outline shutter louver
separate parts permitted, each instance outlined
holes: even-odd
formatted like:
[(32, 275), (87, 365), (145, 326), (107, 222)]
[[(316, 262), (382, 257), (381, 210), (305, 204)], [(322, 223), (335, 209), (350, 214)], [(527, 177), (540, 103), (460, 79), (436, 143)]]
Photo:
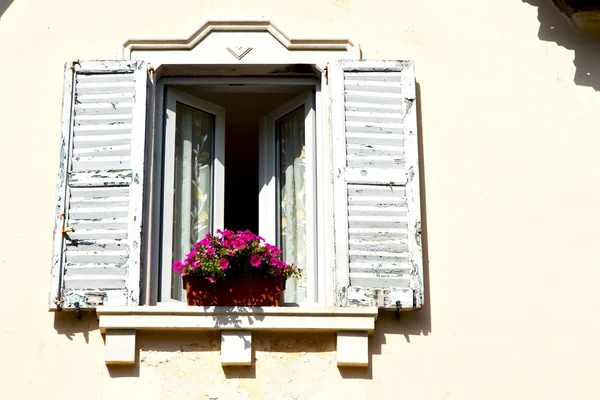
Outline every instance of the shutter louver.
[(381, 308), (396, 308), (398, 300), (404, 310), (422, 307), (423, 290), (422, 279), (422, 256), (420, 240), (420, 205), (414, 71), (412, 61), (342, 61), (330, 68), (334, 179), (334, 205), (336, 256), (336, 287), (339, 305), (377, 306)]
[(134, 61), (91, 61), (68, 63), (65, 68), (65, 92), (63, 108), (61, 153), (50, 302), (50, 309), (67, 308), (93, 308), (99, 305), (138, 305), (140, 292), (141, 237), (142, 217), (148, 72), (145, 63)]

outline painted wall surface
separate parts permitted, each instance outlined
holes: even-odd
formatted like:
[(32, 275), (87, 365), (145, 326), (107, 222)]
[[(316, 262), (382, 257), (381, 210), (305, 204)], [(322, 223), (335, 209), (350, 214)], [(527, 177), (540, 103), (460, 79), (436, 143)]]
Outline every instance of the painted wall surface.
[[(466, 0), (446, 1), (372, 0), (240, 1), (204, 0), (139, 1), (37, 0), (0, 0), (0, 134), (0, 188), (0, 269), (0, 399), (249, 399), (365, 399), (591, 399), (600, 397), (599, 297), (597, 288), (600, 277), (600, 157), (600, 41), (578, 36), (548, 0)], [(426, 307), (395, 322), (392, 314), (382, 313), (370, 342), (371, 366), (367, 369), (337, 369), (334, 334), (256, 334), (256, 367), (223, 370), (219, 363), (219, 343), (217, 334), (189, 335), (139, 334), (140, 362), (135, 368), (106, 368), (103, 358), (104, 344), (93, 313), (76, 322), (72, 314), (47, 313), (62, 92), (63, 65), (66, 60), (114, 58), (120, 41), (131, 36), (185, 37), (205, 19), (270, 19), (290, 37), (349, 37), (361, 44), (365, 59), (415, 59), (423, 162)]]

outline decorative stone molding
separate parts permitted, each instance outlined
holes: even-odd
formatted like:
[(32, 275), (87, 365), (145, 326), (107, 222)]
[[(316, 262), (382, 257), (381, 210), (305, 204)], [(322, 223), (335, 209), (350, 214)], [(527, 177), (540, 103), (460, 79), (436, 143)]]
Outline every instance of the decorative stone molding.
[(360, 59), (360, 47), (349, 39), (313, 38), (296, 39), (290, 38), (268, 20), (215, 21), (209, 19), (187, 38), (131, 38), (124, 41), (119, 48), (119, 56), (123, 59), (138, 59), (151, 62), (155, 67), (160, 64), (236, 63), (242, 61), (252, 64), (285, 63), (320, 64), (337, 59)]
[(378, 313), (377, 308), (324, 308), (302, 307), (191, 307), (179, 305), (127, 307), (98, 307), (96, 311), (101, 332), (106, 334), (106, 365), (122, 364), (135, 364), (136, 355), (135, 344), (136, 332), (157, 330), (186, 331), (221, 331), (221, 365), (252, 365), (252, 332), (258, 331), (314, 332), (329, 331), (337, 333), (337, 350), (338, 366), (356, 366), (365, 367), (369, 365), (368, 336), (373, 333)]

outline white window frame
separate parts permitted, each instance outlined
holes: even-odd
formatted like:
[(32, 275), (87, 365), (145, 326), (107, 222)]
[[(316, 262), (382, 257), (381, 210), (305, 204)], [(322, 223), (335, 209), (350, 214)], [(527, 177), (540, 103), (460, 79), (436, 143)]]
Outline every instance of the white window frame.
[(306, 162), (305, 171), (306, 183), (306, 219), (307, 245), (306, 268), (304, 272), (307, 277), (307, 302), (300, 305), (319, 303), (318, 293), (320, 272), (317, 263), (317, 211), (316, 162), (316, 119), (315, 98), (313, 90), (309, 90), (277, 108), (261, 119), (260, 132), (259, 158), (260, 162), (259, 181), (259, 233), (268, 243), (277, 243), (278, 239), (277, 224), (277, 214), (271, 210), (276, 210), (278, 206), (277, 202), (279, 186), (277, 180), (277, 167), (279, 147), (276, 129), (277, 122), (286, 115), (303, 106), (304, 110), (305, 130), (305, 156)]
[[(323, 109), (320, 77), (312, 78), (274, 77), (259, 78), (251, 77), (232, 78), (228, 77), (168, 77), (160, 79), (156, 88), (155, 111), (154, 164), (152, 201), (163, 206), (153, 208), (152, 218), (154, 226), (162, 226), (162, 230), (152, 228), (150, 270), (150, 281), (144, 284), (150, 291), (151, 304), (181, 302), (171, 298), (172, 233), (173, 179), (165, 166), (172, 164), (174, 148), (166, 139), (165, 132), (174, 131), (175, 118), (168, 117), (178, 98), (187, 104), (215, 115), (215, 134), (225, 131), (225, 110), (221, 107), (177, 90), (177, 86), (230, 85), (306, 85), (307, 91), (262, 118), (259, 148), (260, 153), (259, 186), (259, 234), (270, 243), (276, 243), (276, 214), (265, 210), (275, 210), (277, 185), (274, 179), (264, 185), (268, 176), (275, 178), (275, 122), (288, 112), (304, 104), (308, 105), (306, 114), (307, 126), (306, 136), (307, 158), (313, 160), (305, 171), (312, 181), (310, 193), (307, 190), (307, 215), (313, 215), (306, 221), (311, 223), (311, 227), (307, 226), (310, 252), (307, 256), (307, 262), (310, 266), (307, 294), (307, 302), (301, 306), (322, 306), (326, 304), (325, 290), (330, 286), (326, 280), (325, 263), (319, 261), (324, 257), (324, 243), (317, 238), (324, 237), (322, 232), (330, 226), (322, 216), (323, 210), (329, 207), (330, 198), (321, 197), (318, 205), (316, 194), (324, 190), (325, 177), (317, 176), (322, 167), (327, 150), (318, 148), (316, 142), (326, 143), (319, 111)], [(224, 205), (224, 161), (220, 163), (215, 160), (214, 193), (212, 233), (224, 227), (223, 206), (219, 207), (219, 201)], [(264, 139), (270, 137), (272, 148), (270, 157), (263, 153), (268, 147)], [(225, 160), (224, 148), (219, 150), (215, 149), (215, 159)], [(223, 144), (225, 140), (214, 140)]]
[(172, 87), (167, 89), (164, 113), (165, 117), (164, 132), (161, 136), (164, 140), (164, 159), (162, 187), (163, 194), (162, 223), (163, 228), (162, 237), (162, 266), (160, 286), (161, 302), (178, 301), (173, 299), (171, 291), (172, 269), (165, 267), (172, 265), (173, 230), (174, 172), (173, 168), (175, 152), (176, 110), (177, 103), (181, 103), (213, 115), (214, 119), (212, 171), (211, 206), (211, 231), (214, 232), (218, 229), (222, 229), (224, 225), (224, 208), (225, 146), (225, 108), (182, 92)]

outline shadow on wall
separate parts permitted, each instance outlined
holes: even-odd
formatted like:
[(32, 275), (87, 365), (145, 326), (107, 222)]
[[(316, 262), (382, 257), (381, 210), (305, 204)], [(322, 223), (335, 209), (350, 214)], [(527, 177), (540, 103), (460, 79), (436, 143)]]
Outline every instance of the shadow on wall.
[(424, 304), (421, 310), (413, 312), (402, 312), (398, 321), (394, 311), (380, 311), (373, 336), (369, 338), (369, 366), (365, 368), (343, 367), (338, 368), (343, 379), (372, 379), (373, 355), (382, 355), (382, 347), (387, 344), (386, 338), (392, 335), (403, 335), (408, 345), (411, 341), (411, 336), (426, 336), (432, 332), (431, 313), (431, 302), (430, 289), (428, 228), (426, 207), (427, 203), (425, 175), (425, 169), (426, 161), (423, 141), (424, 133), (423, 120), (421, 110), (421, 101), (422, 95), (421, 86), (417, 81), (416, 85), (417, 109), (417, 120), (419, 153), (421, 212), (423, 267)]
[(72, 341), (74, 336), (79, 333), (83, 334), (85, 342), (89, 344), (89, 335), (91, 331), (99, 330), (98, 320), (94, 311), (82, 310), (81, 319), (77, 320), (74, 312), (70, 310), (68, 311), (54, 312), (54, 328), (58, 334), (65, 335), (68, 339)]
[(538, 36), (540, 40), (553, 42), (567, 49), (574, 51), (574, 64), (576, 68), (574, 80), (575, 84), (594, 88), (596, 91), (600, 91), (600, 39), (581, 35), (576, 28), (572, 25), (564, 14), (553, 4), (551, 0), (521, 0), (524, 2), (538, 8), (538, 18), (540, 25)]
[(0, 20), (7, 9), (8, 9), (13, 2), (13, 0), (0, 0)]

